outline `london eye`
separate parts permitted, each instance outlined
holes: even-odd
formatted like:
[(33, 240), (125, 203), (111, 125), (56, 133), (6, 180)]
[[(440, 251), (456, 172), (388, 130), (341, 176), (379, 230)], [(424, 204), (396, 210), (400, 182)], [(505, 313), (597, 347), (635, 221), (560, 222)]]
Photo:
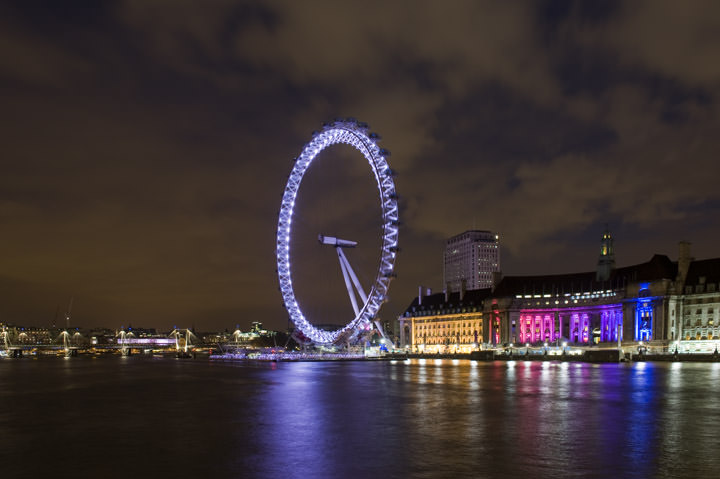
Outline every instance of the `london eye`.
[[(386, 336), (376, 316), (386, 299), (389, 284), (394, 275), (394, 264), (398, 248), (398, 204), (393, 175), (387, 161), (390, 153), (378, 145), (379, 135), (370, 132), (367, 124), (348, 117), (324, 124), (321, 131), (313, 133), (311, 141), (305, 145), (301, 153), (296, 159), (285, 188), (279, 214), (276, 245), (277, 269), (281, 294), (290, 319), (301, 334), (314, 343), (320, 345), (334, 345), (354, 342), (365, 333), (370, 332), (375, 324), (381, 335)], [(364, 289), (343, 251), (358, 244), (351, 239), (341, 239), (318, 232), (319, 243), (335, 248), (347, 291), (353, 307), (354, 317), (349, 317), (342, 328), (332, 331), (316, 328), (303, 312), (296, 299), (291, 265), (293, 252), (291, 246), (293, 212), (303, 177), (315, 158), (325, 149), (336, 144), (347, 144), (359, 151), (367, 160), (377, 184), (381, 215), (381, 236), (379, 258), (374, 281), (369, 290)]]

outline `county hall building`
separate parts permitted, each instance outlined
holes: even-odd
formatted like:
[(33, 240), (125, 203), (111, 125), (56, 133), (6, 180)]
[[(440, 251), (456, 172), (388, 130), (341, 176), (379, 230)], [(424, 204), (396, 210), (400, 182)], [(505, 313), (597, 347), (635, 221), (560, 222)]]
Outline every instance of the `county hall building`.
[(444, 353), (465, 352), (484, 347), (567, 343), (576, 345), (633, 343), (642, 341), (652, 345), (690, 350), (713, 349), (720, 335), (720, 258), (696, 261), (690, 255), (690, 243), (680, 242), (677, 262), (664, 255), (655, 255), (647, 262), (620, 268), (615, 267), (612, 235), (606, 231), (601, 240), (597, 271), (557, 275), (497, 277), (498, 281), (494, 288), (489, 288), (427, 295), (419, 294), (399, 318), (400, 345), (416, 352)]

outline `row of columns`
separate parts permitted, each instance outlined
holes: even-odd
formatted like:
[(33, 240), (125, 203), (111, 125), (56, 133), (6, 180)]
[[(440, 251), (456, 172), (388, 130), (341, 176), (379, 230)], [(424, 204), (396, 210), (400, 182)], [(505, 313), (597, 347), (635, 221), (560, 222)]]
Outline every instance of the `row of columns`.
[[(516, 332), (519, 343), (532, 343), (544, 341), (554, 341), (562, 337), (567, 338), (570, 342), (587, 343), (591, 341), (593, 325), (593, 315), (597, 319), (599, 314), (600, 342), (618, 341), (618, 334), (622, 340), (622, 311), (620, 307), (601, 311), (571, 311), (567, 313), (551, 312), (521, 312)], [(563, 324), (568, 324), (564, 329)]]
[[(483, 328), (486, 332), (483, 341), (493, 344), (499, 344), (507, 342), (529, 343), (552, 342), (565, 337), (569, 342), (590, 344), (593, 340), (593, 330), (599, 328), (599, 342), (614, 342), (624, 340), (624, 326), (632, 328), (625, 332), (631, 336), (630, 340), (650, 340), (653, 336), (653, 305), (649, 303), (640, 305), (607, 305), (578, 309), (570, 309), (550, 311), (519, 311), (517, 324), (511, 325), (513, 312), (496, 310), (483, 314)], [(417, 343), (419, 338), (414, 338), (412, 318), (401, 318), (401, 344)], [(623, 325), (623, 316), (630, 323)], [(632, 334), (633, 326), (636, 334)], [(623, 314), (624, 306), (627, 311)]]

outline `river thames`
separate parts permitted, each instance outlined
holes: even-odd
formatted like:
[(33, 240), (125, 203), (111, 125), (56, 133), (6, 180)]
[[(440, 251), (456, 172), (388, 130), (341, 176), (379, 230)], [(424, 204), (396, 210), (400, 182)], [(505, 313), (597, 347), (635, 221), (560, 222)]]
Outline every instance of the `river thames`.
[(314, 477), (318, 478), (551, 477), (636, 478), (715, 477), (720, 465), (720, 363), (662, 363), (600, 364), (545, 362), (482, 362), (443, 360), (259, 363), (115, 356), (98, 358), (0, 360), (0, 466), (3, 477), (203, 477), (244, 478)]

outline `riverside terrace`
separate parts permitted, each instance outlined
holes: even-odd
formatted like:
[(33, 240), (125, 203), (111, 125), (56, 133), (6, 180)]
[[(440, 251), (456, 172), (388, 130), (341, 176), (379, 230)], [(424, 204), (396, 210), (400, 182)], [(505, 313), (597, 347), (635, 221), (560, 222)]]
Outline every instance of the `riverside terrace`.
[(418, 295), (399, 318), (400, 347), (411, 353), (449, 354), (510, 347), (509, 345), (540, 347), (547, 343), (555, 347), (565, 343), (571, 346), (618, 347), (632, 349), (645, 348), (665, 354), (713, 354), (720, 343), (720, 259), (695, 260), (690, 257), (690, 244), (681, 241), (677, 262), (664, 255), (655, 255), (647, 262), (620, 268), (610, 268), (604, 277), (600, 271), (540, 276), (508, 276), (501, 279), (495, 288), (425, 296)]
[(720, 353), (718, 349), (718, 341), (713, 341), (713, 345), (705, 345), (697, 349), (683, 349), (674, 343), (666, 347), (649, 347), (643, 343), (633, 343), (619, 347), (583, 346), (570, 346), (566, 344), (558, 347), (551, 345), (545, 346), (509, 345), (505, 347), (480, 349), (467, 353), (410, 353), (402, 354), (395, 352), (384, 359), (424, 359), (431, 360), (454, 359), (467, 359), (477, 361), (540, 361), (563, 362), (585, 362), (598, 363), (654, 361), (667, 362), (720, 362)]

